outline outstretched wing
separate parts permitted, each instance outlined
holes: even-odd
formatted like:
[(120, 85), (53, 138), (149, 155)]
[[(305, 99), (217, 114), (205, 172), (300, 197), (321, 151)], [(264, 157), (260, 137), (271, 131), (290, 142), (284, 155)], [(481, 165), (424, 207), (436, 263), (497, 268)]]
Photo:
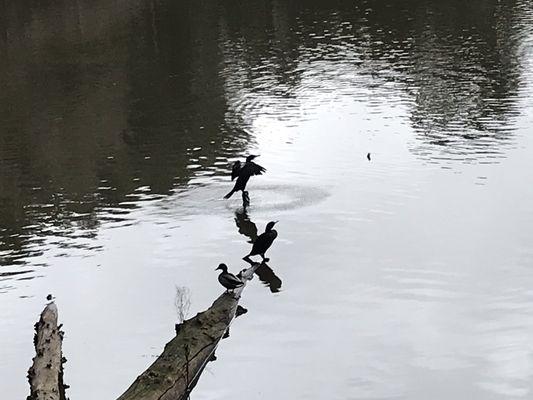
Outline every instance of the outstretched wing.
[(237, 161), (233, 164), (232, 171), (231, 175), (232, 181), (236, 178), (237, 178), (241, 169), (241, 162), (239, 161)]
[(266, 170), (265, 168), (253, 162), (250, 162), (250, 171), (252, 175), (260, 175), (267, 171)]

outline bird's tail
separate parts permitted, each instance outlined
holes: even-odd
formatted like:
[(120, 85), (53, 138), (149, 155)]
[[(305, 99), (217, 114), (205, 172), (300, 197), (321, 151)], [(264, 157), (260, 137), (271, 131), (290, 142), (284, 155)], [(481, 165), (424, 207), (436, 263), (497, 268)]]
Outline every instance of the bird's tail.
[(228, 194), (227, 193), (224, 197), (224, 199), (229, 199), (235, 192), (235, 190), (230, 191)]

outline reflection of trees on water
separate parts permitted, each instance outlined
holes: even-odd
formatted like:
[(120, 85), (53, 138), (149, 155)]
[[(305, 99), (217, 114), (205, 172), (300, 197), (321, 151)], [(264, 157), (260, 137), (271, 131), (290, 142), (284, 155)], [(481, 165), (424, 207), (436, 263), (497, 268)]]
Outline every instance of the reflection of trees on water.
[(0, 95), (0, 159), (3, 163), (0, 178), (0, 249), (5, 255), (0, 264), (10, 264), (20, 248), (40, 248), (36, 238), (52, 235), (71, 237), (81, 229), (93, 235), (100, 222), (98, 209), (111, 209), (107, 217), (119, 219), (140, 199), (169, 194), (177, 186), (188, 184), (191, 178), (214, 175), (227, 167), (216, 158), (223, 160), (242, 148), (242, 143), (232, 147), (222, 143), (233, 133), (224, 131), (225, 100), (218, 74), (220, 55), (217, 49), (217, 10), (203, 3), (144, 1), (94, 4), (79, 1), (44, 4), (30, 1), (0, 5), (2, 16), (0, 30), (9, 41), (0, 41), (0, 84), (4, 89)]
[(406, 73), (411, 86), (415, 88), (415, 100), (411, 115), (411, 121), (415, 129), (422, 134), (421, 141), (426, 144), (444, 146), (446, 152), (469, 154), (499, 151), (498, 147), (509, 138), (509, 122), (518, 112), (515, 102), (520, 79), (519, 41), (521, 32), (510, 2), (474, 2), (466, 6), (457, 2), (446, 4), (431, 2), (424, 9), (426, 26), (413, 26), (415, 33), (413, 47), (412, 73)]
[(524, 27), (520, 16), (533, 6), (522, 0), (429, 1), (415, 0), (318, 1), (258, 0), (225, 2), (146, 0), (115, 2), (77, 0), (68, 2), (25, 1), (0, 3), (0, 232), (0, 251), (15, 251), (0, 264), (11, 263), (22, 247), (39, 253), (38, 237), (51, 236), (94, 235), (102, 219), (100, 209), (113, 210), (118, 220), (141, 199), (170, 194), (174, 188), (220, 173), (227, 161), (248, 146), (251, 115), (258, 112), (280, 118), (291, 116), (301, 98), (325, 89), (342, 96), (360, 85), (387, 93), (386, 82), (402, 89), (410, 111), (410, 122), (418, 133), (417, 151), (434, 150), (475, 154), (495, 152), (511, 136), (507, 126), (517, 111), (515, 101), (520, 81), (520, 48)]
[[(298, 105), (306, 91), (331, 91), (352, 96), (355, 86), (365, 86), (381, 92), (385, 98), (390, 97), (390, 91), (385, 84), (393, 83), (394, 90), (402, 87), (405, 94), (403, 101), (410, 108), (410, 122), (418, 134), (419, 144), (448, 152), (467, 153), (477, 156), (495, 151), (510, 138), (509, 124), (517, 113), (516, 99), (521, 70), (519, 50), (525, 30), (522, 14), (532, 7), (525, 2), (514, 0), (479, 0), (467, 3), (457, 0), (440, 1), (404, 0), (389, 2), (370, 0), (356, 2), (339, 0), (327, 2), (320, 1), (296, 2), (273, 0), (247, 2), (246, 6), (239, 7), (236, 2), (229, 2), (227, 15), (228, 27), (223, 43), (224, 58), (235, 61), (223, 71), (229, 75), (226, 86), (230, 109), (245, 120), (254, 108), (268, 114), (273, 106), (279, 118), (283, 116), (283, 109)], [(333, 84), (323, 83), (329, 79), (334, 80)], [(303, 82), (302, 74), (307, 75), (307, 81)]]
[[(474, 158), (484, 154), (499, 151), (498, 147), (508, 141), (510, 133), (509, 123), (518, 112), (516, 102), (521, 70), (519, 49), (525, 32), (521, 16), (526, 3), (514, 0), (461, 2), (457, 0), (437, 1), (402, 0), (394, 2), (367, 0), (350, 7), (345, 1), (333, 2), (331, 7), (343, 10), (335, 14), (335, 23), (331, 23), (322, 7), (316, 6), (303, 25), (308, 27), (306, 34), (310, 34), (312, 24), (318, 24), (323, 32), (337, 32), (326, 36), (325, 42), (332, 42), (342, 35), (347, 58), (352, 61), (357, 74), (368, 74), (368, 85), (383, 89), (385, 98), (390, 94), (383, 84), (391, 83), (403, 89), (407, 95), (402, 101), (410, 108), (410, 121), (418, 136), (417, 151), (434, 151), (439, 149), (443, 152), (469, 154)], [(335, 48), (325, 49), (335, 53)]]

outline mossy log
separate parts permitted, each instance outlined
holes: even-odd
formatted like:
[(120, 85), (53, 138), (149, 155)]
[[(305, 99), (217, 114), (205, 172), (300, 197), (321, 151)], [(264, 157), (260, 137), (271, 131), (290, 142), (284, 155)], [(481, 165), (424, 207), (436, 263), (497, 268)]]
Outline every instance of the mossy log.
[(166, 344), (163, 352), (149, 368), (139, 376), (124, 394), (117, 400), (175, 400), (187, 398), (207, 363), (214, 355), (215, 350), (219, 342), (223, 338), (236, 314), (239, 300), (248, 280), (252, 279), (253, 274), (261, 264), (257, 263), (240, 273), (240, 277), (244, 281), (245, 285), (231, 293), (225, 293), (218, 297), (210, 308), (181, 324), (176, 326), (176, 336)]
[(30, 386), (30, 394), (26, 400), (64, 400), (66, 385), (63, 384), (63, 364), (66, 360), (62, 356), (62, 343), (63, 333), (58, 325), (58, 310), (56, 304), (52, 302), (46, 306), (41, 315), (39, 320), (35, 325), (35, 331), (34, 342), (36, 355), (33, 359), (33, 363), (28, 372), (28, 379)]

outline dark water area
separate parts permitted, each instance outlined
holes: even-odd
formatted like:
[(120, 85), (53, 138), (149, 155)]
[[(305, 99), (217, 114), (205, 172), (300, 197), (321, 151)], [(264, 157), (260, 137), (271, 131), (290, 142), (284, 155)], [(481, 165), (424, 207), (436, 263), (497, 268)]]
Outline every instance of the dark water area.
[[(32, 357), (32, 327), (48, 293), (55, 293), (65, 331), (66, 380), (75, 399), (116, 398), (153, 360), (173, 334), (175, 285), (190, 288), (192, 314), (207, 308), (220, 292), (214, 267), (225, 261), (234, 272), (246, 266), (242, 259), (268, 220), (281, 220), (269, 263), (245, 291), (243, 300), (250, 313), (237, 320), (191, 397), (198, 400), (236, 397), (228, 382), (239, 382), (239, 397), (290, 399), (528, 399), (533, 394), (533, 137), (533, 3), (526, 0), (358, 1), (225, 0), (221, 1), (29, 1), (0, 1), (0, 347), (0, 387), (8, 399), (27, 395), (25, 376)], [(250, 180), (251, 208), (243, 212), (238, 198), (221, 200), (230, 188), (230, 163), (253, 152), (268, 173)]]

